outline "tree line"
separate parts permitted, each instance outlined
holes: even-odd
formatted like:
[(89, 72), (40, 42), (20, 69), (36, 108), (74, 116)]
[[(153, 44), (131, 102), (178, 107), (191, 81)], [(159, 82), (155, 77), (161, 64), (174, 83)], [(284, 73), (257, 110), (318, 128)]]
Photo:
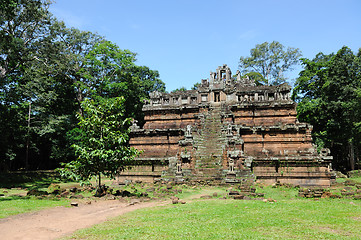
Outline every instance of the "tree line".
[(82, 134), (78, 124), (77, 113), (84, 117), (82, 102), (86, 99), (91, 99), (96, 106), (107, 99), (114, 99), (121, 96), (125, 99), (122, 103), (123, 118), (130, 117), (137, 120), (141, 125), (143, 121), (141, 110), (144, 99), (148, 97), (149, 91), (165, 91), (165, 84), (160, 80), (158, 71), (152, 70), (145, 66), (136, 65), (136, 54), (128, 50), (122, 50), (117, 45), (94, 33), (66, 27), (64, 23), (56, 19), (48, 10), (50, 2), (45, 0), (3, 0), (0, 7), (0, 134), (0, 170), (30, 169), (52, 169), (58, 167), (60, 162), (75, 160), (74, 149), (70, 146), (80, 141)]
[[(35, 169), (53, 169), (60, 166), (60, 162), (67, 162), (69, 168), (77, 166), (76, 156), (91, 159), (85, 152), (96, 154), (99, 161), (106, 161), (110, 155), (129, 159), (137, 153), (124, 147), (127, 143), (127, 130), (133, 118), (143, 125), (142, 106), (150, 91), (165, 91), (165, 84), (160, 80), (158, 71), (136, 65), (136, 53), (122, 49), (98, 34), (68, 27), (49, 13), (50, 0), (2, 0), (0, 6), (0, 170)], [(341, 170), (360, 168), (361, 122), (361, 50), (356, 54), (346, 46), (342, 48), (336, 53), (327, 54), (319, 53), (312, 59), (301, 58), (301, 51), (297, 48), (286, 47), (276, 41), (258, 44), (250, 52), (250, 56), (240, 58), (239, 69), (243, 75), (255, 80), (258, 85), (275, 85), (287, 82), (286, 72), (291, 70), (297, 64), (302, 64), (303, 68), (295, 82), (292, 98), (298, 103), (297, 108), (299, 120), (313, 124), (313, 139), (319, 148), (329, 147), (334, 158), (334, 168)], [(113, 152), (90, 152), (104, 146), (108, 147)], [(110, 140), (104, 134), (114, 131), (120, 129)], [(105, 119), (113, 122), (109, 125), (101, 124)], [(99, 165), (97, 170), (106, 169), (106, 165)], [(106, 164), (120, 167), (110, 161)], [(192, 89), (198, 89), (196, 83)]]

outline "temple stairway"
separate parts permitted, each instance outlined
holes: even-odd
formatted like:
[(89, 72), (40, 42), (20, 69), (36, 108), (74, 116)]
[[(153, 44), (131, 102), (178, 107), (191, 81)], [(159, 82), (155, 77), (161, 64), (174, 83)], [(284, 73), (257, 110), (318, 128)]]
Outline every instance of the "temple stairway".
[(222, 125), (221, 107), (220, 103), (214, 103), (210, 108), (208, 112), (205, 116), (204, 122), (199, 135), (194, 138), (194, 147), (196, 148), (195, 157), (195, 170), (197, 175), (200, 176), (212, 178), (221, 178), (223, 174), (222, 166), (223, 156), (224, 149), (227, 143), (226, 140), (225, 132)]

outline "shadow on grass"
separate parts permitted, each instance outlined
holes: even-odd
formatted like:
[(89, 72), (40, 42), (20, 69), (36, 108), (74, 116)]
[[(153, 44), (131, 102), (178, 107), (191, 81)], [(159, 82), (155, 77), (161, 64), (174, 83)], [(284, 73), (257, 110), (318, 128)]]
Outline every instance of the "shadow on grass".
[(46, 188), (52, 183), (67, 182), (63, 180), (65, 179), (61, 179), (59, 174), (54, 171), (31, 171), (23, 172), (17, 171), (19, 172), (1, 173), (0, 176), (0, 188), (26, 188), (29, 190), (33, 189)]
[(5, 201), (19, 200), (30, 199), (30, 197), (28, 196), (7, 196), (9, 197), (0, 198), (0, 202)]

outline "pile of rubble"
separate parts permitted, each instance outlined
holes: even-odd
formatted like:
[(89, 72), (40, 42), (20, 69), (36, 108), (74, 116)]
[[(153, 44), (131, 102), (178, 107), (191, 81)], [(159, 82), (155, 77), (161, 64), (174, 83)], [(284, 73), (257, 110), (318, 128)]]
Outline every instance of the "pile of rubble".
[(324, 198), (329, 197), (334, 198), (338, 198), (339, 195), (335, 195), (325, 189), (321, 188), (300, 188), (298, 194), (299, 197), (312, 198)]
[(298, 194), (299, 197), (312, 198), (350, 198), (358, 200), (361, 200), (361, 184), (359, 184), (351, 180), (347, 180), (340, 186), (343, 186), (339, 189), (340, 193), (340, 194), (329, 191), (331, 190), (320, 188), (300, 188)]
[(253, 187), (248, 185), (246, 186), (241, 186), (243, 185), (236, 187), (236, 190), (232, 189), (230, 189), (228, 194), (229, 196), (234, 198), (235, 199), (252, 200), (252, 199), (257, 200), (261, 200), (265, 199), (263, 198), (265, 194), (263, 193), (256, 193), (256, 188)]

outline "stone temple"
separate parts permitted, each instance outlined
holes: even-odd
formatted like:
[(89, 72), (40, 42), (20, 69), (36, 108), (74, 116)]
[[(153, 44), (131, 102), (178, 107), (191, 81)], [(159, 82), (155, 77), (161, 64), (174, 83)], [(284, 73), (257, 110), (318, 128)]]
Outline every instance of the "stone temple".
[(232, 76), (231, 70), (226, 64), (217, 68), (216, 72), (211, 72), (209, 79), (203, 79), (197, 90), (180, 91), (169, 93), (151, 92), (149, 101), (144, 105), (145, 124), (142, 129), (134, 122), (130, 136), (130, 145), (144, 152), (137, 158), (134, 168), (120, 173), (120, 180), (133, 180), (152, 181), (160, 179), (182, 182), (190, 182), (194, 181), (212, 183), (237, 183), (254, 178), (259, 181), (269, 184), (276, 182), (293, 184), (303, 186), (330, 186), (332, 176), (330, 167), (332, 158), (328, 149), (322, 149), (319, 154), (313, 145), (311, 136), (312, 126), (306, 123), (300, 123), (296, 116), (296, 103), (290, 99), (291, 87), (287, 84), (276, 86), (256, 86), (254, 82), (247, 78), (242, 79), (238, 70), (236, 77)]

